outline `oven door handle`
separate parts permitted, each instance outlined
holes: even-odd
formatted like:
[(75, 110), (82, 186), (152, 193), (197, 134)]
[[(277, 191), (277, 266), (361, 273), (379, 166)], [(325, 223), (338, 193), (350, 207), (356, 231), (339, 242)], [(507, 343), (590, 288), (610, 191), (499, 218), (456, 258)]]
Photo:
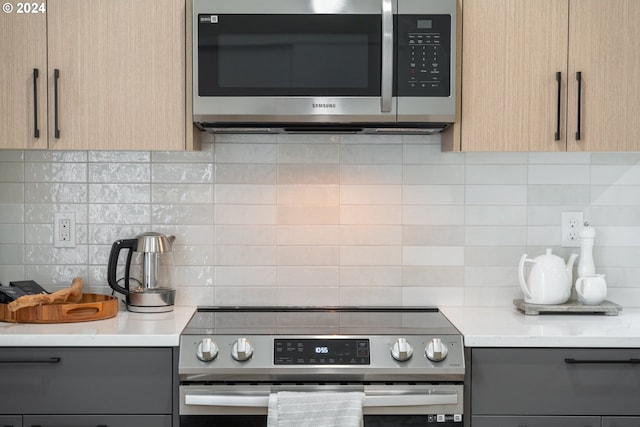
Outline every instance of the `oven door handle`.
[[(396, 394), (366, 395), (363, 405), (365, 407), (392, 407), (415, 406), (448, 405), (454, 405), (458, 403), (458, 394), (455, 392), (446, 393), (422, 394)], [(268, 407), (269, 395), (224, 395), (220, 394), (212, 395), (193, 394), (185, 393), (185, 405), (206, 406), (235, 407)]]

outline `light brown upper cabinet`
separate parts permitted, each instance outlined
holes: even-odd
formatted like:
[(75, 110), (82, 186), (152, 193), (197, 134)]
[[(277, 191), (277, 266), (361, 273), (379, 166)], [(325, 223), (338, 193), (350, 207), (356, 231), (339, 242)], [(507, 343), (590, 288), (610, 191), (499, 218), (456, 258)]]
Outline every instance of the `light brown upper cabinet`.
[(640, 27), (637, 23), (640, 18), (640, 0), (462, 0), (463, 31), (462, 38), (461, 107), (458, 124), (443, 137), (443, 149), (459, 151), (640, 151), (640, 81), (637, 76), (640, 65)]
[[(17, 110), (15, 120), (1, 116), (0, 148), (47, 148), (57, 150), (180, 150), (194, 148), (186, 131), (185, 62), (185, 0), (46, 0), (46, 13), (17, 18), (14, 14), (2, 17), (2, 24), (9, 22), (10, 37), (4, 37), (0, 44), (20, 59), (9, 68), (3, 63), (0, 86), (16, 87), (11, 100), (1, 105), (0, 111)], [(35, 143), (33, 134), (34, 108), (32, 73), (34, 68), (39, 68), (38, 91), (38, 108), (46, 109), (37, 115), (41, 134)], [(20, 41), (24, 46), (14, 46), (12, 41)], [(21, 51), (30, 53), (22, 58)], [(46, 46), (37, 50), (31, 46)]]

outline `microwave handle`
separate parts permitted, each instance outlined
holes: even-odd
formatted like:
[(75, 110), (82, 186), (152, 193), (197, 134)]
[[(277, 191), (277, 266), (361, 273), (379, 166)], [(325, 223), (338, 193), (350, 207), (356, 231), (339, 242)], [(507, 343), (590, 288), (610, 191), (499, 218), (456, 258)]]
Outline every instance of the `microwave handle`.
[(381, 113), (391, 112), (392, 106), (393, 84), (393, 15), (392, 0), (382, 0), (382, 57), (381, 80)]

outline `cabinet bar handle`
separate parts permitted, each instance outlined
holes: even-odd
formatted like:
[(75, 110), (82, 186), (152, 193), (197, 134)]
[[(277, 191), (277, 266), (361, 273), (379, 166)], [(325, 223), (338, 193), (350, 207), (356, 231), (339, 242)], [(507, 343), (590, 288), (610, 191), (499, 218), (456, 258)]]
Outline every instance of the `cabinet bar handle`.
[(382, 0), (382, 58), (381, 81), (381, 112), (391, 112), (392, 108), (393, 86), (393, 13), (391, 0)]
[(61, 362), (61, 357), (49, 357), (51, 358), (35, 359), (0, 359), (0, 364), (13, 364), (34, 363), (46, 363), (55, 364)]
[(38, 107), (37, 84), (37, 80), (39, 76), (39, 71), (36, 67), (33, 70), (33, 82), (34, 104), (34, 137), (39, 139), (38, 116)]
[(557, 88), (557, 120), (556, 127), (555, 140), (558, 141), (561, 139), (561, 96), (562, 80), (562, 76), (561, 72), (556, 72)]
[(582, 77), (580, 71), (576, 73), (576, 78), (578, 82), (577, 109), (577, 125), (576, 140), (581, 140), (581, 106), (582, 102), (581, 98), (582, 92)]
[(55, 126), (54, 132), (54, 136), (57, 140), (60, 136), (59, 124), (58, 93), (59, 69), (54, 69), (54, 128)]
[(636, 358), (624, 359), (609, 359), (611, 360), (603, 359), (581, 359), (565, 358), (565, 363), (570, 364), (640, 364), (640, 359)]

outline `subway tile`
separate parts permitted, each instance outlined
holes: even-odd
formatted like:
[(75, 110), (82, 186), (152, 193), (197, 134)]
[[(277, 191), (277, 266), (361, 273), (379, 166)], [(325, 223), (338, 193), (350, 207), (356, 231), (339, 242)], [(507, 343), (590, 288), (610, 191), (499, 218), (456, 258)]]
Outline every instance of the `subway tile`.
[(640, 164), (640, 153), (636, 152), (595, 152), (591, 154), (591, 165), (633, 165)]
[(496, 246), (492, 247), (482, 246), (468, 246), (464, 248), (464, 258), (466, 267), (502, 267), (517, 266), (520, 258), (526, 251), (525, 246)]
[(529, 163), (532, 164), (542, 164), (546, 165), (551, 164), (588, 164), (591, 160), (591, 153), (587, 152), (579, 153), (581, 152), (532, 152), (528, 153)]
[(184, 163), (172, 164), (156, 163), (151, 166), (151, 178), (154, 183), (182, 183), (195, 184), (214, 183), (214, 168), (212, 164), (202, 163)]
[[(210, 305), (227, 306), (276, 306), (279, 304), (277, 296), (277, 288), (235, 287), (220, 287), (216, 286), (214, 289), (214, 302)], [(202, 301), (197, 303), (202, 305)]]
[(311, 287), (338, 286), (339, 280), (339, 268), (333, 265), (325, 266), (303, 265), (305, 266), (279, 266), (277, 269), (277, 286), (282, 287)]
[(340, 179), (339, 170), (339, 165), (325, 164), (280, 164), (278, 167), (278, 184), (303, 185), (321, 185), (338, 184)]
[(336, 144), (310, 143), (300, 142), (296, 144), (281, 144), (278, 148), (278, 164), (338, 164), (340, 161), (340, 146)]
[(217, 184), (215, 187), (215, 203), (222, 204), (252, 204), (256, 205), (273, 204), (277, 203), (277, 190), (276, 186), (272, 185), (246, 184)]
[(72, 183), (85, 183), (87, 180), (87, 163), (26, 163), (24, 169), (24, 178), (25, 182), (32, 182), (63, 183), (67, 182)]
[(403, 169), (403, 184), (408, 185), (464, 185), (465, 181), (465, 175), (466, 171), (464, 165), (454, 164), (431, 164), (427, 166), (423, 165), (404, 164)]
[(528, 169), (527, 165), (521, 164), (491, 164), (489, 165), (468, 165), (465, 170), (465, 183), (468, 185), (500, 185), (504, 184), (515, 185), (527, 185), (527, 175)]
[[(151, 189), (151, 202), (156, 203), (185, 204), (212, 204), (214, 201), (214, 186), (210, 184), (152, 184)], [(216, 187), (217, 191), (220, 188)]]
[[(23, 223), (25, 219), (25, 209), (24, 204), (20, 203), (0, 203), (0, 223)], [(0, 184), (0, 191), (2, 191), (2, 184)]]
[(25, 184), (21, 183), (0, 183), (0, 203), (21, 203), (25, 201)]
[(438, 226), (420, 225), (404, 225), (402, 228), (402, 244), (409, 246), (461, 246), (465, 244), (465, 227), (456, 225), (452, 226), (436, 225)]
[(278, 287), (276, 291), (277, 293), (277, 305), (288, 306), (336, 306), (340, 305), (339, 292), (339, 287), (334, 287), (324, 286), (322, 287)]
[(72, 162), (70, 163), (84, 162), (88, 162), (88, 152), (84, 151), (59, 151), (49, 150), (45, 151), (41, 150), (28, 150), (24, 152), (24, 162), (48, 163), (50, 162), (63, 163)]
[(499, 225), (497, 226), (472, 226), (466, 227), (465, 232), (466, 236), (465, 240), (465, 244), (469, 246), (521, 246), (527, 244), (527, 228), (520, 226), (509, 226)]
[(402, 288), (359, 287), (349, 287), (343, 286), (339, 288), (339, 297), (340, 305), (347, 306), (402, 306), (402, 298), (403, 292)]
[(510, 287), (517, 286), (518, 282), (518, 268), (516, 264), (512, 266), (498, 267), (488, 267), (484, 266), (476, 267), (465, 267), (464, 272), (464, 282), (467, 287)]
[(93, 204), (89, 205), (88, 220), (90, 224), (149, 224), (151, 221), (151, 209), (149, 205), (145, 204), (137, 204), (131, 203), (127, 204), (125, 209), (122, 205), (101, 203), (99, 204)]
[(471, 152), (466, 154), (466, 163), (469, 164), (524, 164), (528, 163), (529, 157), (531, 153), (501, 152)]
[(402, 145), (396, 144), (346, 144), (341, 146), (340, 159), (342, 164), (364, 164), (368, 165), (377, 164), (402, 164), (403, 158), (403, 150)]
[(340, 224), (345, 225), (397, 225), (401, 224), (403, 211), (401, 206), (375, 205), (347, 205), (340, 208), (339, 217), (340, 215)]
[(150, 203), (151, 199), (151, 184), (106, 184), (89, 184), (88, 189), (89, 193), (88, 196), (90, 204), (117, 203), (122, 208), (128, 204), (133, 204)]
[(22, 245), (18, 244), (4, 244), (0, 243), (0, 264), (5, 265), (20, 265), (25, 264), (23, 249), (24, 249)]
[(595, 185), (590, 187), (591, 202), (593, 206), (627, 206), (640, 205), (640, 186), (605, 186)]
[(460, 306), (464, 305), (464, 297), (465, 289), (462, 285), (458, 287), (406, 287), (402, 288), (403, 296), (402, 301), (402, 305), (407, 307), (418, 306), (430, 306), (434, 307), (453, 306)]
[(24, 161), (26, 152), (21, 150), (8, 150), (4, 149), (0, 151), (0, 162), (3, 163), (3, 168), (5, 162), (18, 162), (20, 163)]
[(341, 194), (344, 190), (340, 186), (332, 184), (326, 185), (300, 185), (293, 184), (289, 185), (277, 185), (277, 195), (274, 195), (272, 202), (284, 205), (339, 205)]
[(399, 266), (385, 265), (387, 266), (346, 266), (342, 265), (339, 269), (339, 282), (340, 286), (353, 287), (376, 287), (387, 288), (400, 286), (402, 279), (402, 268)]
[(24, 186), (24, 201), (28, 203), (87, 203), (87, 184), (53, 183), (26, 183)]
[(455, 287), (464, 285), (464, 268), (462, 265), (458, 266), (446, 266), (438, 265), (434, 266), (422, 265), (411, 265), (402, 267), (402, 285), (413, 287)]
[(250, 224), (257, 225), (261, 224), (268, 225), (276, 225), (277, 210), (275, 206), (267, 205), (214, 205), (215, 224), (233, 225)]
[(529, 205), (543, 204), (548, 205), (588, 205), (590, 202), (590, 185), (576, 185), (569, 184), (565, 185), (528, 185), (528, 201)]
[(146, 183), (150, 182), (150, 164), (140, 163), (89, 163), (89, 182), (94, 183)]
[(369, 185), (392, 184), (402, 184), (402, 165), (361, 165), (357, 164), (349, 165), (341, 164), (340, 169), (339, 183), (343, 185)]
[[(417, 143), (408, 143), (403, 145), (403, 162), (405, 166), (414, 165), (431, 165), (441, 169), (442, 165), (449, 167), (457, 164), (462, 166), (466, 160), (466, 153), (445, 152), (441, 151), (440, 134), (427, 137), (416, 137)], [(421, 138), (428, 138), (437, 139), (439, 143), (425, 143)], [(404, 140), (410, 139), (406, 135)]]
[(277, 230), (275, 225), (215, 225), (215, 245), (275, 245), (277, 242)]
[(291, 245), (308, 246), (312, 245), (321, 246), (336, 246), (340, 244), (342, 232), (338, 225), (282, 225), (277, 227), (277, 241), (279, 245)]
[(440, 225), (445, 226), (464, 225), (465, 206), (451, 206), (425, 205), (405, 205), (402, 209), (402, 224), (407, 225), (427, 225), (431, 226)]
[(277, 266), (337, 266), (340, 255), (340, 249), (336, 246), (278, 246), (277, 251)]
[(369, 246), (375, 245), (398, 246), (402, 245), (402, 228), (398, 225), (364, 225), (354, 224), (352, 225), (341, 225), (339, 231), (339, 241), (342, 246), (360, 246), (362, 245)]
[(340, 265), (345, 266), (378, 266), (401, 265), (403, 258), (403, 249), (399, 246), (343, 246), (340, 247)]
[(273, 246), (244, 246), (246, 245), (236, 246), (227, 245), (217, 247), (215, 266), (277, 266), (277, 248)]
[(344, 205), (394, 205), (401, 204), (403, 200), (403, 187), (398, 185), (342, 185), (339, 189), (339, 193), (340, 203)]
[(569, 165), (565, 164), (559, 165), (541, 165), (533, 164), (528, 166), (528, 181), (529, 185), (548, 185), (552, 184), (573, 185), (590, 184), (590, 166), (581, 164), (577, 165)]
[(402, 188), (402, 202), (406, 205), (463, 205), (465, 201), (465, 191), (463, 186), (457, 185), (404, 185)]
[[(25, 180), (25, 164), (22, 162), (3, 162), (0, 158), (0, 185), (7, 183), (23, 183)], [(2, 151), (0, 149), (0, 154)]]
[(276, 266), (218, 266), (216, 269), (216, 286), (223, 287), (239, 286), (248, 287), (276, 287), (278, 276)]
[(523, 185), (467, 185), (465, 188), (465, 202), (469, 205), (526, 205), (528, 191), (527, 186)]
[(277, 162), (278, 147), (276, 144), (264, 143), (255, 144), (253, 143), (242, 143), (238, 142), (233, 144), (225, 143), (216, 143), (215, 148), (215, 162), (223, 164), (225, 163), (248, 164), (273, 164)]
[(262, 165), (240, 164), (217, 164), (215, 168), (215, 182), (218, 184), (257, 184), (268, 185), (277, 183), (277, 165)]
[(214, 217), (214, 209), (212, 205), (196, 205), (181, 204), (177, 205), (152, 205), (151, 212), (151, 223), (156, 224), (196, 225), (199, 224), (212, 224)]
[(461, 246), (404, 246), (402, 249), (402, 265), (407, 266), (461, 266), (465, 265), (465, 248)]
[(488, 226), (495, 225), (512, 226), (527, 225), (527, 206), (466, 206), (464, 214), (465, 216), (465, 222), (467, 226)]
[(88, 162), (95, 163), (148, 163), (151, 159), (151, 153), (146, 151), (88, 151)]
[(333, 225), (339, 223), (340, 215), (340, 210), (338, 206), (277, 206), (277, 223), (281, 225)]

